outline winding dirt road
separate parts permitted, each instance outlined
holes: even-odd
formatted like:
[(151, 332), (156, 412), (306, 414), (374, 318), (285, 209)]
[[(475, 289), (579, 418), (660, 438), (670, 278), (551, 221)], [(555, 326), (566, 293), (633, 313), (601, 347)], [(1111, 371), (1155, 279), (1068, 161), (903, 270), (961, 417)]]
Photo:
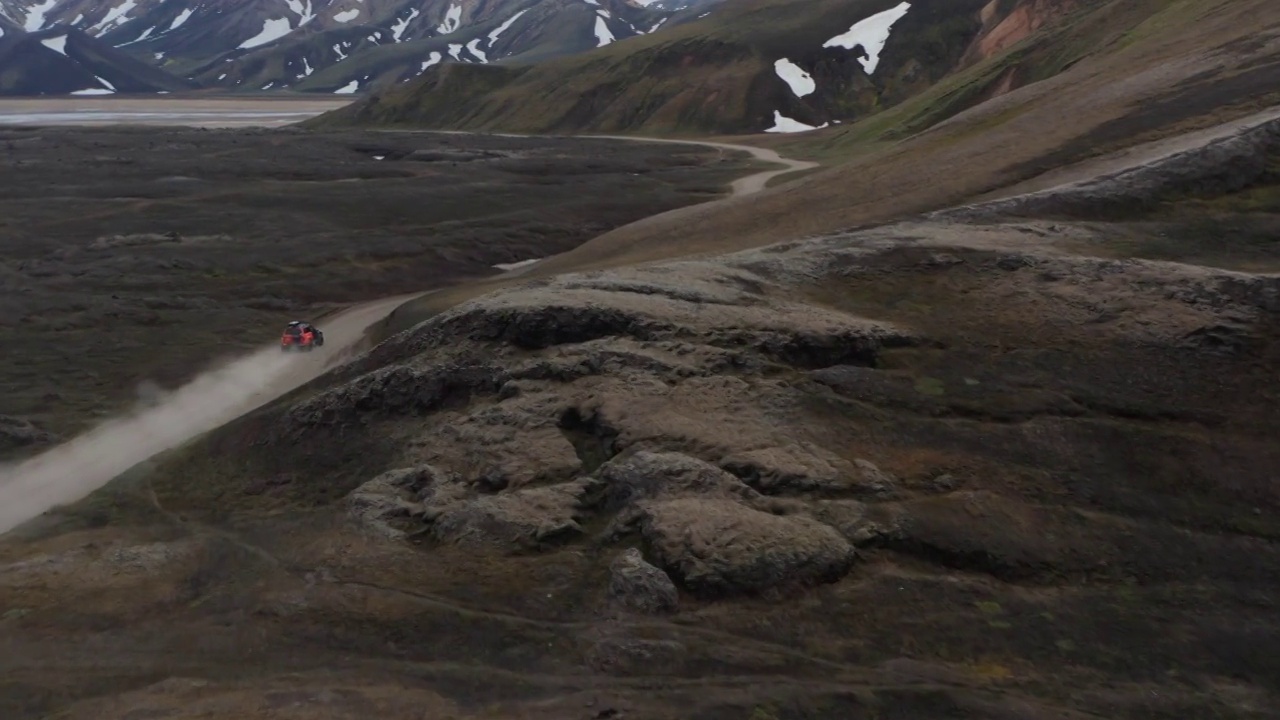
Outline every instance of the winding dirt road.
[[(781, 165), (780, 169), (757, 172), (740, 178), (731, 183), (729, 197), (738, 197), (759, 192), (765, 189), (769, 181), (782, 175), (818, 167), (818, 162), (795, 160), (781, 156), (774, 150), (752, 146), (719, 142), (618, 135), (593, 135), (545, 136), (505, 133), (491, 133), (495, 137), (530, 139), (561, 137), (573, 139), (604, 139), (631, 142), (682, 144), (749, 153), (755, 160)], [(461, 135), (481, 134), (472, 131), (387, 129), (379, 132)], [(693, 208), (724, 200), (720, 199), (698, 204)], [(650, 217), (657, 217), (665, 213)]]
[[(818, 162), (795, 160), (781, 156), (775, 150), (745, 145), (719, 142), (615, 135), (574, 135), (569, 138), (602, 139), (636, 142), (680, 144), (699, 146), (723, 150), (747, 152), (756, 160), (781, 165), (779, 169), (756, 172), (742, 177), (732, 182), (728, 196), (703, 203), (686, 206), (649, 216), (609, 231), (613, 233), (659, 221), (669, 220), (691, 212), (704, 210), (709, 206), (763, 191), (772, 179), (787, 174), (818, 167)], [(501, 276), (511, 278), (526, 274), (550, 257), (526, 261), (509, 270)], [(433, 131), (389, 130), (385, 132), (426, 132), (463, 135), (474, 134), (466, 131)], [(504, 133), (494, 133), (495, 136), (527, 139), (539, 136)]]
[[(319, 376), (327, 369), (345, 360), (364, 338), (366, 330), (405, 303), (423, 295), (428, 291), (356, 305), (319, 322), (325, 333), (326, 348), (314, 356), (282, 354), (274, 344), (212, 369), (147, 408), (108, 421), (84, 434), (24, 462), (0, 468), (0, 535), (60, 505), (79, 500), (135, 465), (231, 421), (286, 394)], [(670, 142), (749, 152), (758, 159), (783, 165), (780, 169), (754, 173), (734, 181), (731, 187), (733, 198), (761, 191), (773, 177), (815, 166), (811, 163), (784, 158), (771, 150), (722, 143), (609, 136), (589, 136), (637, 142)], [(511, 272), (516, 275), (532, 266), (526, 266)]]
[(686, 144), (750, 153), (756, 160), (782, 165), (780, 169), (758, 172), (735, 180), (731, 185), (731, 198), (757, 193), (765, 189), (769, 181), (782, 175), (818, 167), (818, 162), (795, 160), (781, 156), (774, 150), (744, 145), (715, 142), (604, 135), (602, 136), (581, 136), (583, 137), (657, 143)]

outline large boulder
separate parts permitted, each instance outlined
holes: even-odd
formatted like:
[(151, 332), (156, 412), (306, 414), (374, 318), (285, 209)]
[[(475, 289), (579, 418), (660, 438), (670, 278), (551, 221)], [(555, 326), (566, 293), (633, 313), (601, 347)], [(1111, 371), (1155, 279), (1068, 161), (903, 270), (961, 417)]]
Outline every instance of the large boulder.
[(688, 496), (752, 499), (757, 494), (731, 474), (705, 461), (677, 452), (655, 452), (642, 450), (628, 455), (615, 458), (600, 468), (600, 477), (604, 485), (604, 506), (606, 510), (617, 510), (629, 507), (642, 500)]
[(423, 515), (431, 525), (431, 535), (440, 541), (469, 546), (496, 546), (509, 550), (535, 550), (582, 534), (580, 507), (589, 485), (585, 479), (575, 482), (503, 492), (495, 495), (483, 495), (440, 504), (429, 502)]
[(402, 538), (406, 535), (405, 522), (410, 516), (421, 513), (423, 507), (421, 501), (438, 493), (439, 487), (448, 484), (448, 478), (431, 465), (420, 465), (413, 467), (396, 469), (383, 473), (359, 486), (346, 496), (345, 503), (348, 515), (355, 523), (379, 535), (394, 539)]
[(644, 504), (640, 524), (641, 534), (657, 562), (692, 592), (706, 596), (747, 594), (788, 585), (809, 585), (835, 581), (847, 574), (856, 560), (855, 548), (836, 530), (809, 517), (801, 516), (779, 516), (756, 510), (730, 500), (683, 498)]
[(768, 494), (788, 492), (810, 492), (824, 490), (843, 490), (850, 475), (848, 462), (811, 443), (798, 442), (789, 444), (752, 448), (731, 453), (721, 460), (721, 466), (761, 492)]
[(16, 417), (0, 415), (0, 453), (25, 447), (51, 444), (57, 440), (56, 436), (37, 427), (28, 421)]
[(610, 570), (609, 597), (614, 603), (638, 613), (655, 614), (674, 611), (678, 604), (678, 592), (674, 583), (665, 572), (645, 561), (638, 550), (629, 547), (612, 562)]

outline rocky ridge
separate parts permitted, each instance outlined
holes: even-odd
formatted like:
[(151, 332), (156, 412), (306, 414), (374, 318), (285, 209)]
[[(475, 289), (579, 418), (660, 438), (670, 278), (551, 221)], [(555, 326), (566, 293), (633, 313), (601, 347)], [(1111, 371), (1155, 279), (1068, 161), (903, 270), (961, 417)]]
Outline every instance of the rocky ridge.
[[(347, 503), (360, 523), (397, 537), (417, 533), (433, 541), (536, 554), (579, 543), (605, 547), (633, 544), (684, 592), (708, 599), (838, 582), (856, 570), (859, 550), (886, 549), (1004, 579), (1049, 582), (1055, 577), (1136, 573), (1172, 579), (1190, 563), (1209, 578), (1273, 573), (1280, 555), (1270, 541), (1250, 535), (1188, 535), (1155, 519), (1181, 501), (1145, 482), (1200, 488), (1218, 509), (1274, 507), (1267, 471), (1280, 457), (1247, 427), (1246, 418), (1270, 418), (1273, 411), (1242, 400), (1233, 417), (1195, 385), (1198, 373), (1271, 347), (1276, 279), (1146, 261), (1113, 261), (1069, 256), (1054, 246), (1085, 228), (1021, 223), (950, 229), (917, 222), (740, 253), (720, 261), (695, 261), (538, 281), (462, 305), (389, 340), (334, 376), (339, 385), (297, 402), (272, 422), (273, 443), (333, 431), (354, 442), (363, 432), (400, 438), (392, 469), (352, 491)], [(902, 275), (956, 292), (966, 306), (1000, 298), (1005, 307), (988, 306), (984, 340), (888, 305), (874, 320), (817, 297)], [(1142, 479), (1114, 459), (1140, 437), (1154, 453), (1175, 453), (1173, 476)], [(1033, 307), (1044, 316), (1044, 333), (1024, 328), (1014, 347), (989, 355), (1021, 322), (1010, 317)], [(1221, 521), (1184, 508), (1174, 526), (1216, 526)], [(1232, 447), (1229, 489), (1210, 446)], [(1214, 562), (1213, 553), (1248, 548), (1252, 556), (1238, 564)], [(1212, 392), (1243, 399), (1248, 387), (1221, 379)], [(1074, 346), (1077, 359), (1060, 372), (1045, 362)], [(635, 591), (640, 607), (667, 607), (644, 588)], [(910, 366), (933, 357), (953, 359), (932, 368)], [(1185, 383), (1186, 394), (1172, 404), (1173, 383)], [(1173, 363), (1182, 366), (1178, 378), (1161, 374)], [(961, 376), (938, 377), (949, 363)], [(1160, 462), (1143, 451), (1135, 462)], [(617, 563), (643, 562), (632, 552)]]

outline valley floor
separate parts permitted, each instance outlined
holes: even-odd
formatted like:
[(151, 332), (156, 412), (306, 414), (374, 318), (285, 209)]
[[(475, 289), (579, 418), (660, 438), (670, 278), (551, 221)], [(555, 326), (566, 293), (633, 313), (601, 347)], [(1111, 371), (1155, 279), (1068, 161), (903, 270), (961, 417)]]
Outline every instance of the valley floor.
[(245, 98), (241, 97), (193, 97), (175, 96), (162, 98), (148, 96), (83, 99), (66, 97), (38, 98), (0, 98), (0, 125), (76, 126), (131, 125), (209, 127), (266, 127), (290, 124), (346, 105), (350, 100), (300, 97)]

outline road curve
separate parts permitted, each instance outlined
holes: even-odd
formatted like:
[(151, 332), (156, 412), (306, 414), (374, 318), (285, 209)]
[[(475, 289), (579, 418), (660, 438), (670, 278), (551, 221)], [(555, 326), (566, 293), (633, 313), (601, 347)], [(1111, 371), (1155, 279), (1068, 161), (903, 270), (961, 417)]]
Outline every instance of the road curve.
[[(274, 344), (211, 369), (144, 409), (116, 418), (24, 462), (0, 467), (0, 535), (60, 505), (79, 500), (139, 463), (231, 421), (303, 385), (346, 358), (358, 345), (368, 328), (423, 292), (362, 303), (317, 322), (325, 332), (326, 347), (313, 355), (282, 354)], [(818, 163), (786, 159), (771, 150), (742, 145), (702, 141), (616, 136), (579, 136), (623, 141), (677, 143), (748, 152), (759, 160), (779, 164), (782, 168), (750, 174), (731, 183), (732, 198), (762, 191), (773, 177), (813, 167)], [(541, 136), (505, 135), (509, 137), (536, 138)], [(511, 273), (521, 274), (529, 265)]]
[(726, 150), (743, 151), (751, 154), (755, 159), (785, 166), (779, 169), (755, 173), (735, 180), (731, 185), (731, 197), (736, 197), (753, 194), (764, 190), (770, 180), (785, 174), (818, 167), (818, 162), (796, 160), (784, 157), (774, 150), (745, 145), (707, 141), (685, 140), (627, 136), (601, 135), (586, 135), (577, 137), (623, 140), (639, 142), (668, 143), (694, 145)]
[[(782, 165), (780, 169), (763, 171), (742, 177), (732, 182), (730, 197), (749, 195), (764, 190), (771, 179), (786, 174), (818, 167), (818, 162), (796, 160), (782, 156), (774, 150), (746, 145), (709, 141), (618, 135), (593, 135), (589, 134), (560, 136), (534, 135), (507, 133), (492, 133), (491, 136), (525, 139), (565, 138), (578, 139), (604, 139), (633, 142), (683, 144), (750, 153), (756, 160)], [(387, 129), (379, 132), (398, 133), (422, 133), (460, 135), (473, 135), (486, 134), (473, 131)]]

